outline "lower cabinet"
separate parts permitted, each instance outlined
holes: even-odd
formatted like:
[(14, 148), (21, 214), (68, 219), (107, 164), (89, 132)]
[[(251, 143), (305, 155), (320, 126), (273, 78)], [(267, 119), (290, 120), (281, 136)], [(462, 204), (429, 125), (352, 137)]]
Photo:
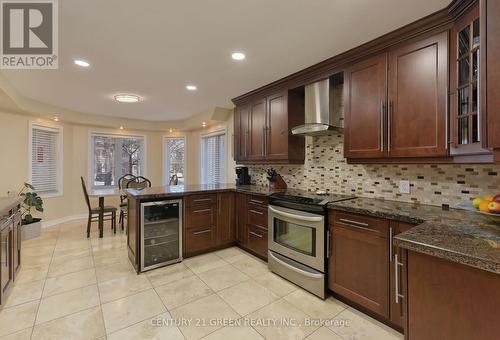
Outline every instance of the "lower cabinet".
[(22, 232), (22, 221), (21, 212), (19, 211), (14, 215), (13, 224), (13, 251), (12, 258), (13, 266), (14, 280), (20, 268), (21, 264), (21, 254)]
[(0, 233), (0, 241), (1, 247), (0, 252), (0, 267), (1, 265), (0, 274), (0, 303), (4, 303), (3, 302), (5, 295), (13, 280), (12, 261), (12, 257), (11, 253), (13, 238), (13, 227), (11, 223), (9, 226), (3, 228), (3, 229)]
[(406, 300), (405, 296), (406, 284), (406, 251), (397, 247), (393, 246), (392, 237), (413, 227), (409, 224), (361, 215), (334, 211), (329, 211), (330, 246), (328, 264), (328, 288), (337, 294), (364, 308), (401, 331), (405, 329)]
[(268, 248), (268, 240), (267, 229), (262, 228), (257, 226), (248, 225), (248, 239), (247, 248), (260, 257), (267, 258)]
[(407, 296), (408, 323), (405, 330), (406, 340), (440, 340), (444, 339), (463, 340), (490, 340), (499, 338), (499, 334), (500, 275), (431, 256), (414, 252), (408, 250), (407, 268), (408, 286), (405, 292)]
[(268, 198), (264, 196), (244, 194), (238, 197), (237, 209), (238, 221), (238, 242), (241, 247), (253, 254), (267, 260), (268, 246)]
[(6, 216), (6, 218), (0, 221), (0, 306), (4, 303), (9, 290), (13, 282), (16, 278), (16, 275), (20, 268), (21, 262), (21, 243), (22, 239), (21, 232), (21, 219), (20, 206), (18, 205), (13, 208), (5, 212), (0, 210), (0, 216)]
[(385, 318), (389, 318), (389, 298), (388, 294), (389, 286), (389, 254), (388, 221), (364, 216), (333, 212), (330, 216), (331, 253), (328, 265), (328, 286), (334, 292), (345, 297), (353, 302), (370, 310)]
[(236, 239), (235, 230), (235, 192), (221, 192), (216, 194), (204, 194), (188, 196), (184, 198), (184, 215), (184, 257), (189, 257), (234, 243)]

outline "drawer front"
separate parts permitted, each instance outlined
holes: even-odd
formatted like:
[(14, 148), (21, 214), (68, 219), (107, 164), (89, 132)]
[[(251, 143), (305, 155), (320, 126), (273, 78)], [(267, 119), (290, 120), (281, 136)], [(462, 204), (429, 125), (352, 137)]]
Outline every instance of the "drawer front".
[(215, 234), (215, 228), (212, 226), (203, 226), (201, 227), (185, 230), (185, 246), (184, 253), (187, 255), (209, 249), (214, 246)]
[(248, 212), (247, 210), (248, 217), (248, 224), (266, 229), (267, 231), (268, 227), (267, 225), (268, 223), (268, 210), (267, 206), (263, 206), (256, 204), (252, 203), (248, 203)]
[(263, 257), (267, 258), (268, 246), (268, 237), (267, 230), (254, 226), (248, 225), (248, 231), (247, 240), (248, 248), (253, 251), (257, 254)]
[(192, 228), (196, 228), (208, 225), (215, 225), (216, 221), (216, 216), (217, 210), (215, 206), (194, 206), (186, 208), (185, 224), (185, 228), (189, 229)]
[(194, 195), (186, 196), (185, 199), (185, 205), (187, 208), (191, 208), (195, 209), (203, 206), (207, 206), (216, 205), (217, 201), (217, 195), (215, 194), (204, 194), (200, 195)]
[(247, 195), (247, 203), (252, 204), (264, 205), (267, 206), (268, 204), (268, 199), (266, 196), (254, 195)]
[(333, 211), (329, 210), (329, 224), (334, 226), (348, 228), (356, 231), (375, 234), (379, 237), (388, 238), (388, 232), (389, 228), (387, 220), (362, 215)]

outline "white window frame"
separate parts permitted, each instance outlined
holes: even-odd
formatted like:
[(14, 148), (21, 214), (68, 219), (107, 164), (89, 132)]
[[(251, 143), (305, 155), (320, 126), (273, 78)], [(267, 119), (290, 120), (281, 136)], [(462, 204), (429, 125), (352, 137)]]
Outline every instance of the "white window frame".
[(166, 141), (169, 139), (183, 139), (184, 141), (184, 185), (188, 185), (187, 178), (188, 178), (187, 173), (188, 172), (187, 165), (187, 152), (188, 148), (187, 144), (188, 142), (186, 136), (175, 136), (165, 135), (163, 136), (162, 151), (162, 161), (163, 185), (169, 185), (169, 179), (167, 179), (167, 175), (168, 171), (166, 161), (167, 161), (166, 156)]
[(53, 193), (38, 193), (40, 197), (45, 198), (58, 197), (63, 195), (64, 191), (64, 174), (63, 167), (64, 161), (63, 156), (63, 127), (59, 125), (42, 122), (29, 121), (28, 142), (28, 181), (31, 185), (32, 181), (32, 172), (33, 168), (32, 161), (33, 144), (32, 146), (33, 130), (34, 128), (42, 130), (51, 131), (58, 131), (56, 160), (57, 164), (57, 191)]
[(107, 130), (90, 130), (88, 138), (88, 174), (87, 178), (88, 188), (93, 189), (105, 189), (118, 188), (118, 183), (114, 186), (104, 186), (94, 187), (93, 169), (94, 155), (94, 144), (92, 138), (94, 136), (99, 136), (117, 138), (140, 138), (143, 140), (144, 152), (144, 158), (142, 166), (142, 171), (141, 176), (148, 178), (147, 177), (147, 136), (138, 134), (130, 133), (117, 133), (113, 131)]
[(223, 171), (224, 171), (222, 178), (223, 178), (223, 183), (227, 183), (227, 172), (228, 160), (227, 162), (228, 154), (228, 139), (227, 128), (223, 128), (218, 130), (207, 133), (201, 134), (199, 144), (200, 175), (199, 179), (200, 183), (205, 184), (203, 181), (204, 168), (203, 165), (203, 138), (212, 137), (214, 136), (225, 135), (225, 140), (224, 161)]

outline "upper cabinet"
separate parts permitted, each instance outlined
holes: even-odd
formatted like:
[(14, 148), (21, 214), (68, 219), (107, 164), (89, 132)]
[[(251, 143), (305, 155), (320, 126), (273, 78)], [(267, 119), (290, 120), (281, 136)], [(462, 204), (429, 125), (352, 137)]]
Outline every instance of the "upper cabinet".
[(375, 158), (387, 156), (386, 139), (385, 135), (386, 129), (386, 123), (385, 110), (387, 98), (387, 65), (386, 54), (381, 54), (363, 61), (355, 64), (346, 70), (344, 83), (345, 103), (344, 109), (345, 115), (345, 135), (344, 153), (346, 158)]
[(447, 113), (446, 92), (447, 84), (448, 36), (446, 31), (436, 35), (420, 40), (396, 46), (388, 51), (354, 64), (347, 69), (345, 86), (346, 104), (345, 157), (349, 159), (435, 157), (446, 157), (448, 153), (448, 142), (446, 130)]
[(447, 116), (448, 48), (448, 32), (443, 32), (431, 37), (397, 46), (389, 51), (388, 90), (387, 108), (388, 142), (387, 146), (389, 157), (442, 157), (448, 155)]
[(500, 88), (500, 78), (496, 73), (500, 72), (498, 57), (500, 46), (497, 41), (500, 28), (497, 17), (490, 21), (487, 17), (500, 10), (499, 0), (484, 0), (474, 6), (464, 13), (453, 25), (450, 35), (450, 117), (451, 145), (450, 152), (458, 161), (494, 161), (496, 150), (500, 147), (499, 128), (499, 108), (500, 102), (498, 95)]
[(238, 103), (235, 109), (234, 129), (235, 133), (235, 159), (237, 163), (249, 164), (282, 163), (303, 163), (305, 155), (305, 142), (303, 137), (291, 135), (290, 131), (291, 127), (302, 124), (304, 120), (303, 103), (304, 94), (302, 89), (278, 92), (242, 103)]
[(344, 78), (343, 102), (344, 114), (344, 155), (349, 163), (471, 163), (500, 162), (500, 52), (500, 19), (500, 0), (455, 0), (447, 8), (367, 43), (235, 99), (235, 158), (238, 163), (302, 163), (304, 159), (304, 141), (302, 137), (291, 137), (290, 129), (304, 122), (304, 86), (343, 72)]

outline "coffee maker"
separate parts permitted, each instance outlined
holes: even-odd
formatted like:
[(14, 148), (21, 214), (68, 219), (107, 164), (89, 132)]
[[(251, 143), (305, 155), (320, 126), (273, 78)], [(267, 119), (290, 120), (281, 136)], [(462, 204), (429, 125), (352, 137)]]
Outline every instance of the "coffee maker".
[(250, 185), (250, 176), (248, 173), (248, 167), (242, 167), (237, 167), (235, 168), (236, 174), (236, 184), (237, 186), (244, 185)]

